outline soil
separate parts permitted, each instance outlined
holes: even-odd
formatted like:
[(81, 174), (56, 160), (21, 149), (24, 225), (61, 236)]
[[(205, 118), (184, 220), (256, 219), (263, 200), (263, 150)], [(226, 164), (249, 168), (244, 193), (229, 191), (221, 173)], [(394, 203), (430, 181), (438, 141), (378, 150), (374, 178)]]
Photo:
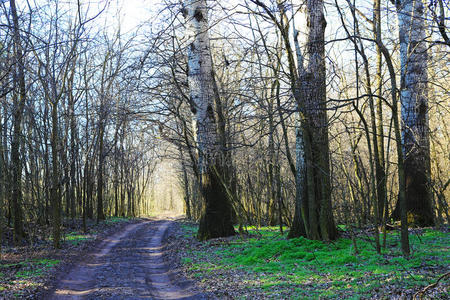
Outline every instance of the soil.
[(165, 255), (164, 238), (169, 227), (174, 224), (174, 220), (165, 217), (164, 219), (147, 219), (135, 224), (129, 224), (121, 230), (106, 238), (92, 247), (89, 252), (60, 279), (55, 282), (54, 287), (44, 298), (57, 300), (62, 299), (210, 299), (211, 297), (197, 290), (192, 282), (185, 280), (176, 270), (171, 268), (170, 256)]

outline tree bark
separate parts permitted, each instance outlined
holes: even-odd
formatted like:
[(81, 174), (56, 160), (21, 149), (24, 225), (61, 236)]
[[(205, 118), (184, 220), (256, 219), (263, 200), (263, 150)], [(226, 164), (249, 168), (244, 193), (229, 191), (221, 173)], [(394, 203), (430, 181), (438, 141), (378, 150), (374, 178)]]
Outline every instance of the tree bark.
[(312, 158), (307, 165), (307, 169), (312, 169), (314, 185), (315, 201), (318, 209), (320, 228), (320, 238), (324, 240), (332, 240), (337, 238), (337, 231), (332, 212), (331, 198), (329, 150), (328, 129), (328, 120), (326, 106), (326, 87), (325, 78), (326, 74), (325, 65), (325, 43), (324, 36), (326, 24), (324, 13), (324, 5), (323, 0), (308, 0), (307, 5), (308, 27), (308, 36), (307, 45), (308, 63), (306, 81), (306, 95), (305, 99), (306, 105), (306, 115), (309, 128), (308, 132), (310, 136)]
[(205, 210), (201, 218), (198, 234), (200, 240), (233, 235), (235, 232), (231, 222), (232, 208), (224, 187), (220, 180), (224, 173), (220, 148), (221, 147), (214, 115), (214, 98), (212, 71), (212, 63), (208, 30), (206, 0), (189, 0), (187, 7), (188, 33), (192, 39), (188, 49), (188, 81), (191, 99), (194, 104), (192, 110), (196, 119), (196, 128), (199, 159), (199, 169), (202, 193), (205, 203)]
[[(424, 5), (421, 0), (398, 0), (396, 3), (399, 27), (401, 74), (400, 96), (402, 125), (402, 150), (404, 158), (407, 216), (409, 223), (420, 226), (434, 226), (434, 216), (431, 203), (432, 197), (430, 189), (430, 154), (428, 104), (428, 81), (427, 64), (428, 58), (425, 40)], [(393, 214), (394, 218), (398, 219), (400, 215), (399, 202)]]
[[(104, 121), (101, 116), (99, 128), (99, 147), (98, 151), (99, 151), (98, 155), (97, 184), (97, 223), (100, 221), (105, 219), (104, 211), (103, 206), (103, 175), (104, 153), (104, 127), (103, 123)], [(104, 109), (102, 104), (100, 110)]]
[[(378, 221), (386, 220), (387, 215), (383, 213), (387, 210), (387, 196), (385, 164), (383, 122), (383, 108), (382, 101), (383, 89), (382, 66), (382, 55), (380, 47), (376, 45), (377, 56), (376, 65), (376, 76), (375, 85), (377, 97), (376, 106), (376, 127), (377, 131), (376, 140), (376, 144), (378, 155), (378, 163), (376, 163), (377, 191), (379, 215), (380, 220)], [(375, 40), (381, 40), (381, 0), (374, 0), (373, 19), (373, 29), (375, 37)]]
[(289, 22), (282, 2), (278, 7), (282, 10), (280, 22), (268, 7), (259, 0), (251, 0), (256, 4), (262, 7), (279, 29), (285, 45), (289, 67), (291, 88), (296, 101), (299, 116), (297, 124), (296, 147), (297, 164), (302, 169), (296, 170), (290, 162), (291, 168), (296, 176), (296, 210), (289, 238), (306, 234), (308, 238), (330, 240), (337, 238), (337, 229), (334, 223), (334, 218), (332, 214), (329, 157), (328, 132), (328, 121), (326, 109), (325, 60), (325, 48), (324, 35), (326, 23), (324, 17), (323, 0), (307, 0), (308, 33), (307, 50), (309, 60), (307, 68), (303, 68), (303, 58), (298, 43), (296, 30), (294, 25), (294, 39), (296, 46), (298, 71), (295, 66), (294, 57), (289, 38)]
[(52, 121), (51, 146), (52, 150), (52, 178), (51, 195), (52, 215), (53, 237), (53, 244), (54, 248), (60, 248), (60, 236), (61, 214), (61, 206), (60, 183), (59, 164), (58, 159), (59, 155), (58, 128), (58, 102), (52, 104), (52, 113), (51, 111)]
[(25, 235), (23, 227), (22, 193), (22, 162), (20, 156), (20, 148), (22, 132), (22, 120), (24, 108), (26, 100), (26, 92), (24, 68), (23, 55), (23, 51), (20, 39), (20, 34), (19, 21), (16, 8), (15, 0), (10, 0), (10, 7), (13, 20), (14, 57), (16, 63), (14, 76), (18, 86), (18, 93), (14, 94), (13, 121), (13, 135), (11, 145), (12, 184), (12, 193), (11, 197), (12, 209), (14, 217), (14, 241), (19, 242)]
[(178, 148), (180, 156), (182, 170), (183, 176), (184, 199), (185, 203), (185, 211), (187, 219), (191, 220), (192, 219), (191, 208), (191, 200), (190, 202), (191, 197), (189, 189), (189, 183), (186, 164), (184, 158), (184, 154), (182, 149), (180, 145)]

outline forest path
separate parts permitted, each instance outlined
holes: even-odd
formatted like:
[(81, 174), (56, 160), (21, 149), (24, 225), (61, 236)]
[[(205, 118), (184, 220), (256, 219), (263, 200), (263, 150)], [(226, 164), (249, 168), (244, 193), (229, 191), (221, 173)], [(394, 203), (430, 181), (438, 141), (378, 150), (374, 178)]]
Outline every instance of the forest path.
[(192, 287), (187, 283), (178, 286), (172, 278), (171, 273), (163, 258), (164, 249), (163, 240), (165, 234), (172, 221), (165, 219), (159, 220), (145, 220), (139, 223), (129, 225), (122, 230), (105, 239), (93, 249), (92, 253), (81, 260), (79, 264), (71, 269), (68, 274), (56, 284), (56, 289), (49, 299), (185, 299), (206, 299), (203, 295), (192, 292)]

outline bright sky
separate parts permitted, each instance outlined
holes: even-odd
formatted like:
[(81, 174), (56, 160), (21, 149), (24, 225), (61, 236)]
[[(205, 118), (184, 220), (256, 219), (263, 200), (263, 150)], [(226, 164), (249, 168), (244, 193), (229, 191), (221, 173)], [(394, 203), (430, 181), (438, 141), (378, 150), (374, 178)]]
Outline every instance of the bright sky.
[[(144, 23), (147, 25), (154, 23), (157, 18), (163, 17), (157, 14), (165, 0), (79, 0), (82, 4), (84, 13), (87, 9), (89, 17), (95, 16), (104, 8), (106, 3), (108, 3), (107, 9), (95, 20), (90, 25), (100, 29), (104, 28), (108, 32), (115, 33), (118, 27), (118, 22), (120, 21), (122, 34), (136, 33), (138, 26)], [(340, 26), (340, 21), (335, 10), (331, 5), (327, 5), (327, 39), (331, 40), (338, 37), (335, 30)], [(29, 2), (38, 6), (53, 5), (56, 3), (62, 8), (67, 6), (71, 12), (76, 13), (77, 0), (34, 0)], [(337, 47), (344, 46), (342, 47), (350, 49), (344, 42), (330, 45), (328, 47), (334, 46), (334, 55), (348, 61), (353, 52), (345, 51)], [(306, 28), (305, 24), (306, 18), (300, 13), (298, 13), (295, 21), (298, 29), (302, 32)], [(238, 3), (243, 4), (243, 0), (225, 0), (217, 3), (221, 3), (225, 6), (234, 7), (230, 4)], [(27, 12), (27, 0), (17, 0), (18, 7)], [(366, 7), (370, 7), (370, 0), (358, 0), (360, 8)], [(235, 27), (230, 27), (226, 23), (222, 30), (235, 30)], [(247, 30), (245, 26), (236, 28), (242, 32)], [(226, 11), (223, 16), (219, 16), (221, 19), (231, 12)], [(247, 16), (241, 15), (245, 23)], [(238, 7), (238, 10), (246, 11), (242, 7)], [(340, 34), (343, 35), (343, 30), (339, 30)], [(294, 0), (295, 4), (301, 1)], [(300, 41), (305, 41), (305, 38), (301, 38)], [(234, 14), (232, 18), (238, 18)], [(142, 30), (141, 33), (146, 31)]]
[(120, 16), (122, 27), (123, 32), (127, 32), (132, 31), (141, 23), (152, 18), (152, 14), (151, 10), (155, 8), (156, 4), (161, 1), (155, 0), (112, 0), (110, 5), (111, 5), (108, 15), (114, 15), (114, 11), (120, 8)]
[[(153, 19), (151, 11), (156, 9), (157, 5), (163, 1), (160, 0), (79, 0), (82, 6), (84, 11), (88, 10), (88, 15), (91, 17), (98, 14), (104, 7), (107, 2), (109, 7), (94, 21), (97, 26), (103, 26), (107, 20), (107, 25), (113, 25), (117, 20), (117, 14), (119, 11), (123, 32), (127, 32), (136, 28), (142, 22)], [(67, 8), (74, 13), (76, 14), (77, 0), (52, 0), (62, 9)], [(37, 7), (43, 7), (47, 5), (55, 5), (47, 0), (36, 0), (28, 2), (32, 8)], [(26, 0), (16, 0), (17, 6), (19, 11), (28, 11), (28, 5)]]

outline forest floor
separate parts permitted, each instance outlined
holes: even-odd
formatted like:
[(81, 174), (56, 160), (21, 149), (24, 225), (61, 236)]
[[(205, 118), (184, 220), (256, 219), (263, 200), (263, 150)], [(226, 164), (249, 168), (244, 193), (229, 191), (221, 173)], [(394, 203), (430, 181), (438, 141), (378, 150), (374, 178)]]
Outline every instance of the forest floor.
[[(198, 226), (194, 223), (165, 216), (160, 219), (135, 219), (111, 218), (98, 224), (89, 223), (89, 233), (83, 233), (79, 221), (65, 223), (62, 249), (53, 250), (49, 237), (49, 230), (36, 226), (27, 246), (2, 248), (0, 264), (0, 299), (134, 299), (138, 298), (165, 299), (378, 299), (410, 298), (450, 271), (450, 234), (448, 226), (439, 230), (427, 228), (411, 230), (410, 236), (412, 252), (411, 259), (401, 257), (398, 231), (390, 232), (387, 237), (387, 246), (380, 255), (376, 254), (372, 234), (366, 231), (360, 231), (355, 234), (358, 255), (348, 232), (341, 226), (341, 238), (331, 243), (313, 241), (302, 238), (288, 240), (276, 227), (248, 228), (246, 234), (200, 242), (195, 237)], [(426, 291), (425, 298), (434, 299), (450, 299), (450, 279), (447, 275), (439, 283)], [(7, 242), (11, 234), (5, 233)]]
[(83, 232), (81, 220), (65, 220), (63, 224), (61, 249), (55, 250), (52, 245), (51, 232), (51, 227), (36, 224), (28, 226), (28, 238), (21, 246), (13, 246), (11, 228), (3, 234), (3, 243), (0, 255), (0, 299), (41, 299), (48, 289), (52, 288), (57, 279), (75, 264), (85, 254), (95, 245), (113, 233), (129, 225), (140, 221), (139, 219), (119, 218), (110, 218), (97, 224), (92, 220), (87, 221), (87, 232)]
[[(414, 295), (450, 271), (450, 235), (448, 227), (439, 230), (427, 229), (411, 230), (410, 235), (412, 254), (409, 259), (402, 258), (400, 250), (399, 234), (396, 230), (387, 234), (387, 246), (380, 255), (375, 252), (373, 235), (366, 231), (361, 231), (354, 234), (359, 254), (355, 254), (355, 249), (349, 233), (345, 231), (345, 226), (341, 226), (341, 238), (331, 243), (307, 240), (303, 238), (287, 239), (285, 233), (281, 235), (277, 227), (249, 228), (247, 234), (200, 242), (195, 237), (197, 224), (185, 221), (180, 221), (169, 230), (167, 248), (178, 263), (177, 268), (181, 269), (184, 276), (196, 281), (199, 287), (221, 299), (411, 299)], [(426, 290), (425, 299), (450, 299), (450, 280), (448, 273), (437, 285)]]
[[(167, 229), (174, 222), (166, 217), (162, 219), (136, 219), (110, 218), (98, 224), (89, 224), (90, 233), (83, 233), (78, 222), (65, 223), (62, 249), (52, 250), (51, 240), (42, 238), (47, 232), (37, 235), (29, 241), (27, 246), (3, 248), (0, 264), (0, 299), (133, 299), (140, 298), (163, 299), (200, 299), (206, 297), (194, 289), (190, 281), (185, 280), (167, 267), (168, 263), (164, 259), (164, 251), (163, 242)], [(177, 284), (172, 283), (176, 277)]]

